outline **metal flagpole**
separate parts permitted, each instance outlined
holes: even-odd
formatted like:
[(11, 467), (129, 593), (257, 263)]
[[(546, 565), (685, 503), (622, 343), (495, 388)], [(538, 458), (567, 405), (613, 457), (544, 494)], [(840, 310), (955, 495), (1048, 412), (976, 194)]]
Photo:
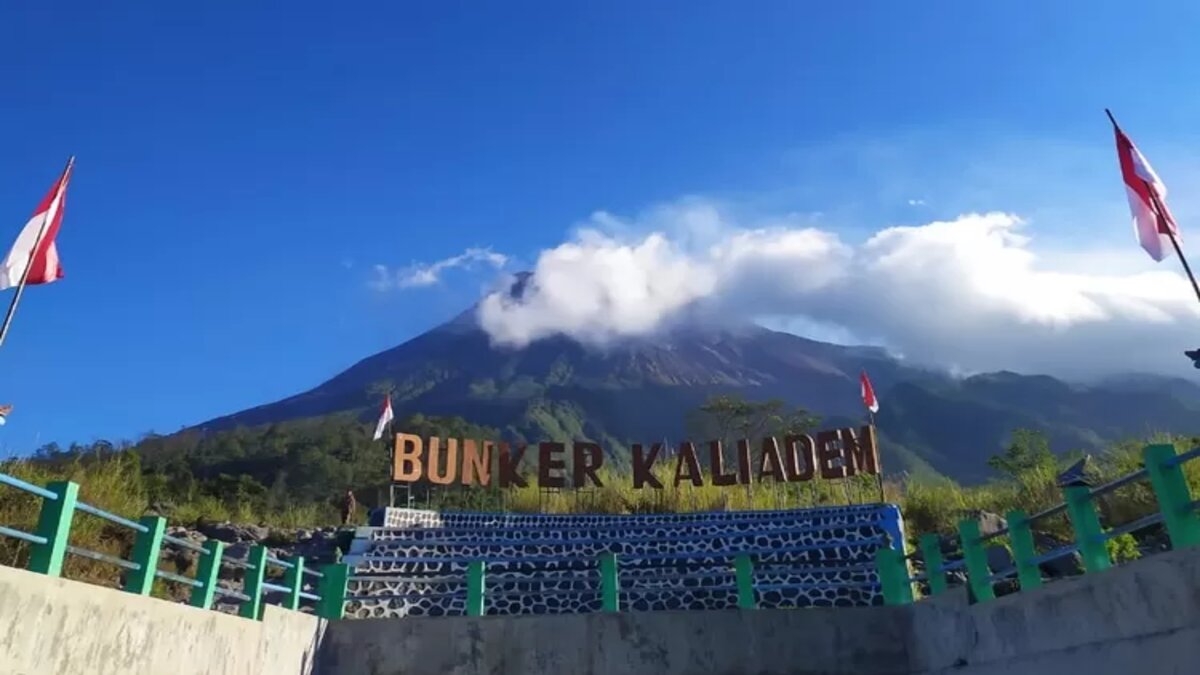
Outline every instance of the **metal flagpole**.
[[(47, 211), (35, 240), (15, 293), (6, 313), (3, 323), (0, 327), (0, 346), (4, 342), (14, 316), (16, 308), (23, 294), (33, 262), (46, 231), (56, 214)], [(56, 186), (60, 186), (65, 178), (71, 171), (75, 158), (71, 156)], [(58, 206), (56, 211), (62, 208), (60, 193)]]
[[(884, 484), (882, 470), (882, 459), (880, 458), (878, 462), (877, 470), (878, 470), (877, 476), (880, 501), (881, 504), (885, 503), (885, 499)], [(873, 431), (875, 430), (875, 414), (868, 409), (869, 423)], [(876, 452), (878, 452), (879, 438), (877, 431), (875, 434)]]

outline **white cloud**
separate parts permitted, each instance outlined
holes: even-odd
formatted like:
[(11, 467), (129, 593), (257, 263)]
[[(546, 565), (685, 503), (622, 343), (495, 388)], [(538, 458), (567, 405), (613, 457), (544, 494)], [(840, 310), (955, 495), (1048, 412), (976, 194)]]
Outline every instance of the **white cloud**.
[(909, 206), (923, 206), (927, 203), (922, 199), (908, 199), (907, 202)]
[[(695, 199), (655, 209), (631, 221), (605, 213), (596, 214), (569, 241), (540, 253), (534, 271), (534, 284), (519, 302), (498, 292), (483, 299), (478, 316), (482, 326), (498, 344), (519, 346), (549, 335), (565, 334), (590, 344), (651, 334), (678, 321), (700, 319), (732, 322), (770, 317), (774, 325), (820, 326), (824, 335), (854, 336), (885, 345), (911, 360), (969, 372), (1004, 368), (1072, 376), (1138, 370), (1176, 373), (1190, 367), (1180, 352), (1200, 345), (1200, 309), (1173, 260), (1155, 266), (1133, 263), (1120, 269), (1080, 265), (1081, 253), (1065, 265), (1033, 248), (1034, 226), (1007, 212), (974, 213), (921, 225), (886, 227), (854, 245), (794, 214), (780, 218), (744, 218), (715, 203)], [(1130, 237), (1127, 257), (1144, 256)], [(1105, 249), (1099, 261), (1122, 255)]]
[(489, 248), (469, 248), (461, 254), (428, 264), (414, 264), (400, 270), (392, 270), (385, 265), (377, 264), (374, 267), (375, 278), (368, 283), (371, 287), (380, 291), (432, 286), (440, 282), (443, 274), (448, 270), (458, 268), (469, 269), (481, 264), (497, 269), (503, 268), (508, 263), (508, 257), (493, 251)]

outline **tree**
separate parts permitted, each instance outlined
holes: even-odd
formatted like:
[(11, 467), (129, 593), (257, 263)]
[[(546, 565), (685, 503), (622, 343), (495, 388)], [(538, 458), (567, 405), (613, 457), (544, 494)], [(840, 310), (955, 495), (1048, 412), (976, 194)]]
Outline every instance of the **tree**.
[(1003, 453), (994, 455), (988, 459), (987, 464), (994, 470), (1009, 477), (1016, 477), (1031, 470), (1045, 468), (1053, 471), (1056, 464), (1055, 458), (1049, 447), (1049, 442), (1041, 431), (1026, 429), (1015, 429), (1012, 435), (1012, 440)]

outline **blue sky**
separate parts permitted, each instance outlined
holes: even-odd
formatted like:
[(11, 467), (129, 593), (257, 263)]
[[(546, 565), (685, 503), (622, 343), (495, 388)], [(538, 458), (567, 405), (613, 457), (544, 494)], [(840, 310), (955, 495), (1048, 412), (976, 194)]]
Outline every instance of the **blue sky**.
[(1200, 7), (1182, 2), (1140, 7), (1118, 2), (1068, 3), (927, 3), (661, 2), (366, 3), (347, 10), (328, 3), (257, 4), (96, 3), (9, 3), (0, 10), (0, 240), (10, 241), (72, 153), (79, 157), (59, 244), (67, 275), (63, 282), (29, 289), (0, 357), (0, 398), (17, 408), (0, 435), (0, 452), (26, 452), (38, 442), (130, 438), (150, 430), (164, 432), (298, 392), (376, 351), (395, 345), (463, 309), (490, 279), (486, 270), (454, 275), (418, 292), (380, 291), (370, 284), (375, 264), (396, 270), (487, 246), (528, 266), (598, 209), (632, 218), (654, 206), (697, 194), (759, 213), (810, 214), (851, 243), (887, 226), (999, 209), (1029, 218), (1047, 249), (1139, 270), (1147, 267), (1132, 241), (1103, 107), (1110, 106), (1179, 196), (1173, 203), (1184, 229), (1200, 220), (1186, 198), (1200, 136), (1200, 89), (1195, 87)]

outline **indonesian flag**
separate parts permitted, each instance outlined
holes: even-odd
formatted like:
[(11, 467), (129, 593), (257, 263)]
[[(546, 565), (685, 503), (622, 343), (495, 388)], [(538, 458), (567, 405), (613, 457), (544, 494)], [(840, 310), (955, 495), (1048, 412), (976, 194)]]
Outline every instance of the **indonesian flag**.
[(20, 286), (23, 278), (28, 285), (50, 283), (64, 277), (55, 243), (65, 209), (66, 191), (75, 158), (71, 158), (62, 176), (46, 195), (19, 234), (15, 243), (0, 267), (0, 290)]
[(879, 409), (879, 405), (872, 386), (865, 370), (861, 372), (860, 379), (861, 395), (864, 404), (871, 413), (878, 413)]
[(1145, 158), (1132, 142), (1116, 124), (1114, 119), (1113, 124), (1120, 166), (1132, 214), (1135, 234), (1142, 248), (1156, 261), (1162, 261), (1172, 248), (1169, 236), (1174, 235), (1179, 240), (1177, 225), (1166, 204), (1167, 189)]
[(386, 427), (393, 419), (393, 413), (390, 401), (390, 394), (385, 400), (374, 434), (373, 440), (380, 440), (383, 436)]

